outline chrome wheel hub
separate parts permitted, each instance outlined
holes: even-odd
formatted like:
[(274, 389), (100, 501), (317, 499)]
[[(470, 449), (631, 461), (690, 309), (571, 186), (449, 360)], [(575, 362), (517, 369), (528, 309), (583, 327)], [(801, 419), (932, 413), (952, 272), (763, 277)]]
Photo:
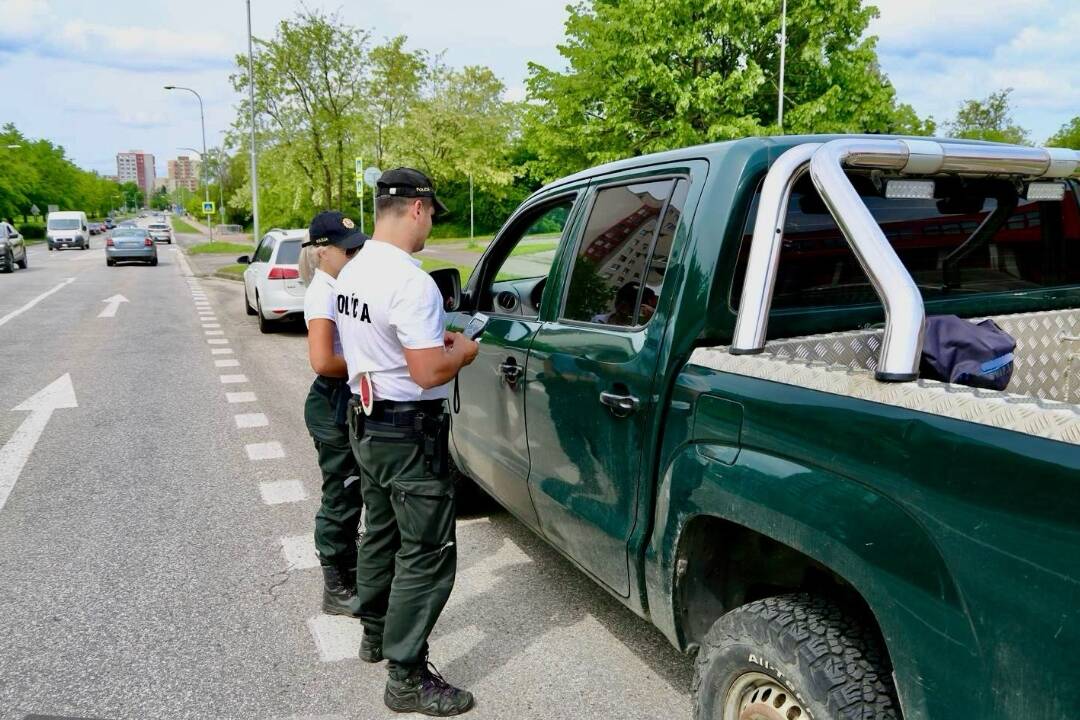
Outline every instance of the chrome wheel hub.
[(776, 679), (762, 673), (753, 672), (745, 674), (736, 679), (727, 693), (723, 704), (725, 720), (729, 717), (733, 720), (809, 720), (809, 715), (805, 712), (792, 692)]

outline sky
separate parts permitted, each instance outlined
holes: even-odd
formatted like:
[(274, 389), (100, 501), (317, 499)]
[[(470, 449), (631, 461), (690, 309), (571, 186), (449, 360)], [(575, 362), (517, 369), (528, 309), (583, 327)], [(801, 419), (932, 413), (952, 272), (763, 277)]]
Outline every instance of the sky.
[[(182, 146), (201, 148), (198, 102), (191, 93), (163, 90), (165, 84), (194, 87), (204, 98), (208, 146), (217, 145), (234, 117), (237, 98), (229, 82), (237, 54), (246, 52), (245, 0), (0, 0), (0, 123), (13, 122), (25, 135), (59, 142), (79, 166), (106, 174), (116, 174), (115, 153), (138, 148), (155, 154), (158, 174), (164, 175), (167, 160), (183, 153)], [(879, 57), (901, 100), (941, 122), (953, 116), (961, 101), (1012, 86), (1016, 120), (1040, 143), (1080, 112), (1080, 69), (1076, 39), (1080, 34), (1080, 0), (874, 0), (881, 13), (869, 30), (879, 37)], [(563, 66), (556, 45), (563, 40), (566, 0), (333, 0), (251, 0), (254, 35), (271, 36), (277, 23), (303, 7), (340, 12), (345, 22), (369, 29), (375, 40), (405, 33), (411, 47), (444, 52), (446, 62), (455, 66), (481, 64), (491, 67), (505, 83), (509, 99), (523, 99), (529, 60), (551, 67)]]

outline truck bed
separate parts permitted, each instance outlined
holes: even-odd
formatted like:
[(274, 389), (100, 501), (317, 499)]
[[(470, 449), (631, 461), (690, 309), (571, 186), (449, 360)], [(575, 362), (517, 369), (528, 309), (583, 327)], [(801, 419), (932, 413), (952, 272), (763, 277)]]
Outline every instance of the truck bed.
[(883, 330), (861, 330), (768, 341), (762, 353), (754, 355), (732, 355), (726, 346), (695, 349), (689, 363), (716, 370), (882, 403), (1080, 445), (1080, 308), (995, 316), (992, 320), (1017, 340), (1014, 370), (1007, 392), (992, 391), (922, 379), (906, 383), (883, 383), (873, 378)]

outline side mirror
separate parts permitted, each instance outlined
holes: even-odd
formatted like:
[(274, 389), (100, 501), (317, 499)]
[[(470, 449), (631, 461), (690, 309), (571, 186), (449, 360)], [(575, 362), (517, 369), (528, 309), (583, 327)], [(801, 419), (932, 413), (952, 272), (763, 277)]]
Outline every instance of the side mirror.
[(251, 260), (250, 256), (244, 255), (237, 258), (237, 264), (250, 264)]
[(444, 268), (430, 271), (430, 275), (437, 285), (444, 300), (444, 310), (449, 311), (454, 311), (460, 308), (461, 302), (461, 279), (459, 270), (455, 268)]

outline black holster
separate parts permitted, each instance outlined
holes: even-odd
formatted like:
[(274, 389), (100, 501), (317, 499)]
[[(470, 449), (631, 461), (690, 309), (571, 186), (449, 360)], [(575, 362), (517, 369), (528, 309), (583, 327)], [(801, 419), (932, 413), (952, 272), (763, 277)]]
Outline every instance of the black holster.
[(450, 415), (445, 412), (435, 415), (418, 412), (414, 419), (414, 430), (420, 443), (423, 454), (433, 474), (437, 477), (446, 477), (449, 473), (449, 453)]
[(348, 424), (350, 435), (358, 441), (364, 436), (366, 421), (366, 417), (359, 399), (355, 395), (348, 399), (347, 412)]

